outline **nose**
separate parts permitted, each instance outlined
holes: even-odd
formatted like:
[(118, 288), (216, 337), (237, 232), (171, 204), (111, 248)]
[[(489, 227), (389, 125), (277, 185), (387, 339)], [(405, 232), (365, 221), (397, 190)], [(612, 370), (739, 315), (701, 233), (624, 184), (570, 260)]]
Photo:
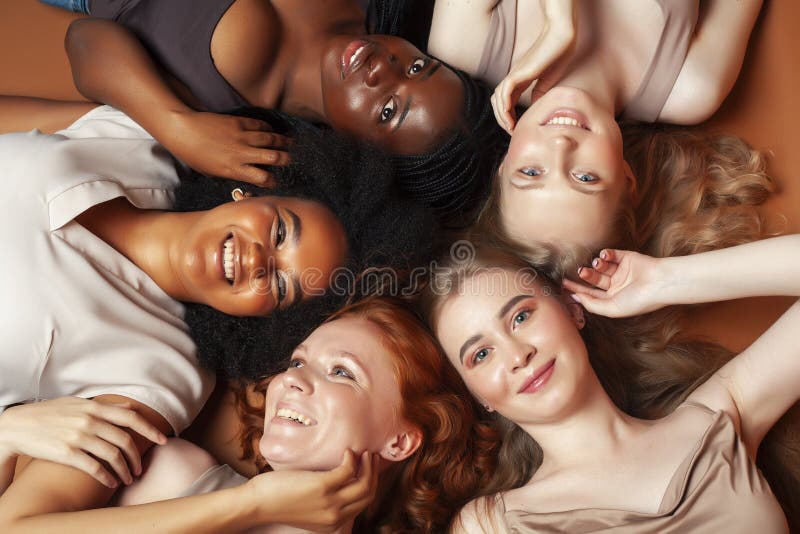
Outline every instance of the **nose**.
[(535, 347), (529, 343), (519, 340), (514, 340), (513, 344), (508, 348), (511, 350), (511, 356), (509, 359), (509, 366), (512, 373), (526, 368), (535, 355), (537, 351)]
[(287, 389), (296, 391), (300, 393), (309, 394), (313, 393), (313, 385), (303, 368), (293, 368), (281, 374), (283, 386)]
[(397, 76), (399, 63), (396, 56), (390, 52), (385, 52), (381, 50), (377, 50), (368, 60), (367, 73), (365, 80), (365, 84), (371, 88), (378, 86), (381, 82), (391, 78)]
[(551, 137), (550, 141), (553, 148), (563, 152), (570, 151), (574, 150), (577, 146), (577, 141), (571, 136), (564, 133), (559, 133)]
[(255, 280), (269, 276), (275, 271), (275, 262), (273, 257), (267, 253), (263, 244), (256, 242), (252, 242), (247, 248), (245, 256), (243, 260), (244, 265), (251, 279)]

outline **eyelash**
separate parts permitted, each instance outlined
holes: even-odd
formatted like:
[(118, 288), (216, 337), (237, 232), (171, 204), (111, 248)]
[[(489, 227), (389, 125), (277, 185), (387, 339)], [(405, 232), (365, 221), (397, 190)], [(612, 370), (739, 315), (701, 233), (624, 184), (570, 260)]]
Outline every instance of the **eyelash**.
[[(394, 97), (391, 97), (381, 109), (379, 116), (379, 123), (385, 123), (392, 120), (391, 119), (395, 116), (397, 108), (397, 104)], [(385, 115), (388, 110), (389, 114)]]
[[(598, 181), (597, 177), (589, 173), (574, 173), (573, 175), (577, 181), (578, 181), (582, 183), (592, 183)], [(581, 177), (589, 177), (592, 179), (590, 180), (583, 180), (579, 178)]]
[[(529, 309), (523, 309), (514, 314), (512, 320), (512, 329), (527, 321), (533, 311)], [(491, 349), (487, 348), (480, 348), (472, 356), (470, 360), (471, 366), (479, 365), (488, 358)], [(478, 360), (480, 353), (485, 353), (482, 359)], [(518, 322), (516, 320), (521, 317), (525, 317)]]
[(520, 173), (526, 176), (530, 177), (534, 177), (539, 176), (542, 174), (542, 170), (540, 169), (530, 167), (526, 167), (519, 170)]
[[(355, 376), (351, 371), (346, 368), (342, 366), (336, 366), (332, 369), (331, 374), (335, 376), (344, 377), (351, 380), (355, 380)], [(346, 374), (343, 375), (337, 374), (337, 371), (342, 371)]]
[[(476, 351), (471, 358), (471, 362), (472, 366), (478, 365), (482, 363), (489, 355), (491, 349), (483, 348)], [(485, 351), (486, 355), (479, 362), (478, 356)]]
[[(407, 70), (409, 75), (413, 75), (417, 74), (423, 70), (427, 66), (431, 59), (425, 58), (416, 58), (412, 63), (411, 67)], [(423, 63), (417, 67), (418, 62)], [(414, 71), (415, 67), (419, 70)]]
[[(522, 310), (518, 312), (513, 316), (512, 323), (512, 327), (516, 327), (525, 322), (529, 318), (531, 314), (531, 310)], [(517, 322), (518, 317), (525, 315), (521, 321)]]

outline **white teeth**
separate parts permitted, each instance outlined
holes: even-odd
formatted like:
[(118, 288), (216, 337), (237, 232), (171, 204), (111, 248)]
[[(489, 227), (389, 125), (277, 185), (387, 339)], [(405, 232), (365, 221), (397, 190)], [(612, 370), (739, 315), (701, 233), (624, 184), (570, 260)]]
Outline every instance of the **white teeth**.
[(232, 237), (224, 241), (223, 252), (223, 259), (224, 275), (229, 282), (233, 282), (234, 278), (234, 242)]
[(311, 423), (311, 419), (293, 410), (286, 408), (282, 408), (277, 411), (276, 416), (282, 418), (296, 421), (308, 427)]
[(576, 119), (564, 116), (556, 116), (549, 120), (546, 124), (549, 125), (563, 125), (576, 126), (582, 128), (586, 127)]

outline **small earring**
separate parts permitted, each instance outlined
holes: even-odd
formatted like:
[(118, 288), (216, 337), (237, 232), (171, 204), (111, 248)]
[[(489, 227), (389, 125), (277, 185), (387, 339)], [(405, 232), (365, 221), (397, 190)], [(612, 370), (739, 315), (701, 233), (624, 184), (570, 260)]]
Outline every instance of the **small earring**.
[(483, 408), (488, 412), (492, 412), (493, 411), (491, 407), (487, 404), (482, 404)]
[(245, 197), (246, 196), (243, 190), (242, 189), (237, 187), (231, 191), (231, 196), (234, 201), (238, 201)]

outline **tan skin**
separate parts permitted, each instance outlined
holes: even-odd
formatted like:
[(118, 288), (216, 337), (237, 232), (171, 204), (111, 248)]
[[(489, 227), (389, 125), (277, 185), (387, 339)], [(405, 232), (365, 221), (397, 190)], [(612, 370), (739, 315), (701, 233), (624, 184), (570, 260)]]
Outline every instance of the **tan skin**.
[[(226, 203), (212, 210), (180, 213), (137, 209), (123, 199), (115, 199), (94, 207), (78, 217), (77, 221), (136, 264), (173, 298), (210, 305), (226, 313), (238, 315), (268, 315), (274, 308), (283, 308), (316, 294), (327, 286), (331, 272), (343, 263), (346, 251), (346, 241), (341, 224), (327, 208), (315, 202), (291, 197), (267, 197), (245, 198), (239, 194), (239, 201)], [(43, 460), (18, 463), (15, 480), (0, 499), (0, 523), (4, 532), (25, 531), (82, 531), (89, 526), (101, 529), (119, 526), (119, 518), (95, 509), (86, 516), (73, 514), (62, 517), (57, 512), (100, 507), (107, 503), (114, 491), (89, 474), (76, 468)], [(207, 511), (215, 518), (166, 517), (158, 507), (149, 512), (136, 514), (124, 522), (133, 531), (140, 531), (156, 519), (167, 529), (214, 529), (249, 525), (265, 511), (227, 503), (216, 507), (212, 500)], [(113, 395), (103, 395), (93, 400), (103, 403), (124, 403), (163, 433), (168, 435), (172, 431), (163, 416), (140, 402)], [(223, 244), (230, 236), (236, 243), (233, 260), (236, 274), (231, 284), (226, 278), (220, 260)], [(352, 458), (345, 461), (336, 480), (351, 480), (359, 464)], [(143, 455), (153, 443), (131, 430), (137, 452)], [(371, 488), (371, 481), (361, 478), (363, 490)], [(42, 484), (43, 480), (59, 480), (60, 484)], [(234, 492), (229, 497), (240, 501)]]
[[(364, 14), (353, 0), (295, 2), (291, 0), (236, 0), (219, 21), (211, 40), (211, 55), (220, 74), (251, 104), (279, 110), (324, 123), (396, 153), (423, 153), (432, 150), (443, 135), (458, 126), (462, 104), (462, 85), (456, 75), (400, 38), (363, 34)], [(82, 18), (72, 23), (65, 41), (77, 89), (90, 100), (111, 104), (129, 114), (183, 161), (207, 174), (244, 180), (261, 185), (271, 184), (271, 174), (252, 164), (287, 164), (286, 139), (270, 132), (268, 123), (197, 111), (202, 108), (164, 76), (136, 38), (125, 28), (109, 21)], [(343, 73), (343, 60), (349, 62), (356, 47), (347, 47), (361, 38), (368, 44), (368, 53), (360, 53), (345, 77)]]

